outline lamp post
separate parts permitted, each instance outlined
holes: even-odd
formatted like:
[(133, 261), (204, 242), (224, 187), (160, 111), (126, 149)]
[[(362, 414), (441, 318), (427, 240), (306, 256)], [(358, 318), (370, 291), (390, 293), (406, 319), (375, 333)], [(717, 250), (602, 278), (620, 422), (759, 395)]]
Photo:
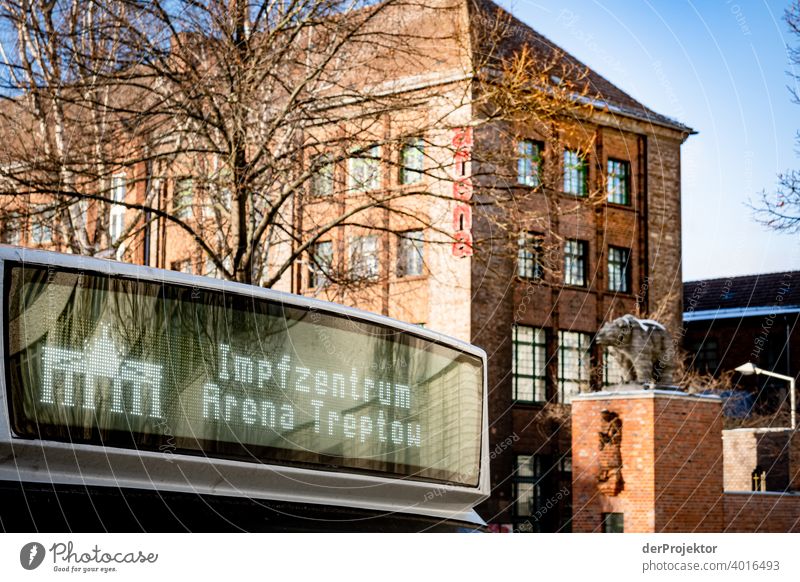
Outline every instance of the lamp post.
[(790, 394), (790, 407), (791, 429), (796, 430), (796, 406), (795, 379), (792, 377), (772, 372), (759, 368), (752, 363), (749, 362), (734, 369), (743, 375), (763, 375), (776, 378), (787, 381), (789, 382)]

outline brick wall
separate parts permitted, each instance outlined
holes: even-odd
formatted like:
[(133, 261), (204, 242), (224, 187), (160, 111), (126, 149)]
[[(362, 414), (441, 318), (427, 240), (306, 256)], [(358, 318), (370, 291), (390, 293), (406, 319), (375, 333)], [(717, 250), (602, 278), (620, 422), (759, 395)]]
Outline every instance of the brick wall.
[(649, 310), (654, 311), (664, 304), (662, 321), (673, 334), (682, 327), (681, 215), (680, 186), (681, 182), (680, 141), (666, 136), (653, 135), (647, 138), (647, 245)]
[[(627, 398), (608, 395), (602, 399), (599, 394), (582, 396), (573, 400), (572, 407), (573, 516), (572, 527), (573, 532), (601, 532), (603, 513), (623, 513), (625, 532), (653, 532), (655, 527), (655, 482), (653, 449), (654, 411), (652, 398), (640, 397)], [(599, 432), (601, 425), (601, 412), (604, 408), (617, 413), (623, 422), (621, 447), (623, 462), (622, 476), (625, 487), (618, 496), (606, 496), (597, 490), (597, 476), (599, 469)]]
[(723, 526), (722, 492), (723, 488), (722, 418), (720, 401), (714, 398), (705, 398), (683, 395), (656, 397), (654, 401), (654, 420), (656, 428), (654, 432), (656, 532), (719, 532)]
[(789, 481), (788, 490), (800, 491), (800, 434), (794, 432), (791, 437), (789, 449)]
[[(558, 403), (558, 331), (565, 330), (594, 334), (607, 320), (629, 313), (650, 313), (675, 280), (680, 287), (680, 223), (673, 221), (668, 240), (658, 243), (659, 276), (670, 273), (667, 284), (650, 291), (648, 230), (653, 223), (663, 230), (664, 212), (679, 212), (680, 140), (673, 131), (673, 139), (658, 140), (667, 133), (631, 120), (609, 119), (598, 114), (596, 122), (587, 120), (575, 130), (594, 135), (593, 148), (588, 153), (591, 188), (603, 196), (608, 158), (630, 162), (630, 205), (594, 204), (563, 193), (563, 143), (539, 131), (535, 124), (520, 122), (513, 127), (498, 123), (476, 128), (473, 172), (476, 177), (476, 197), (489, 201), (511, 196), (512, 205), (476, 205), (472, 223), (477, 253), (472, 259), (472, 342), (487, 350), (489, 357), (490, 425), (492, 442), (499, 442), (513, 434), (519, 438), (492, 461), (493, 499), (482, 510), (487, 520), (504, 523), (515, 517), (504, 510), (513, 498), (513, 455), (540, 455), (551, 460), (570, 456), (569, 408), (514, 402), (511, 369), (511, 336), (513, 323), (545, 329), (547, 340), (547, 376), (546, 397), (549, 403)], [(527, 280), (516, 276), (517, 234), (520, 229), (543, 234), (545, 275), (543, 280)], [(535, 139), (543, 144), (543, 189), (517, 185), (516, 143), (517, 138)], [(563, 247), (566, 238), (575, 238), (588, 243), (587, 284), (585, 288), (564, 286)], [(609, 245), (630, 250), (630, 292), (608, 291), (607, 258)], [(680, 293), (666, 302), (665, 319), (675, 333), (681, 317)], [(648, 140), (659, 144), (659, 167), (648, 161)], [(649, 183), (659, 183), (655, 195), (659, 200), (650, 205)], [(601, 363), (602, 351), (594, 347), (592, 361), (595, 366)], [(656, 223), (648, 217), (649, 206), (656, 206)], [(651, 179), (646, 174), (656, 168), (659, 174)], [(548, 498), (558, 487), (543, 493)], [(597, 389), (600, 383), (599, 374), (594, 380)]]
[[(720, 401), (715, 398), (703, 398), (681, 393), (645, 390), (638, 392), (600, 393), (579, 396), (572, 404), (573, 482), (573, 532), (601, 531), (603, 513), (623, 513), (625, 532), (719, 531), (723, 528), (721, 426)], [(601, 421), (600, 413), (604, 408), (617, 413), (623, 422), (621, 447), (624, 487), (618, 496), (610, 496), (599, 492), (597, 486), (599, 463), (598, 433)]]
[(791, 488), (790, 479), (790, 447), (791, 433), (789, 429), (775, 428), (746, 428), (723, 431), (724, 473), (724, 491), (751, 491), (753, 484), (753, 473), (758, 468), (759, 476), (764, 475), (766, 479), (765, 491), (784, 491)]
[(725, 532), (770, 532), (774, 533), (793, 532), (800, 532), (800, 493), (777, 493), (763, 492), (759, 493), (741, 492), (729, 492), (724, 495)]
[[(785, 430), (741, 429), (722, 432), (719, 399), (673, 392), (644, 390), (639, 392), (599, 393), (580, 395), (572, 403), (573, 483), (573, 532), (601, 532), (603, 513), (623, 513), (625, 532), (800, 532), (800, 492), (792, 490), (749, 492), (752, 464), (758, 462), (765, 466), (784, 464), (780, 477), (789, 488), (800, 482), (800, 438)], [(601, 412), (604, 408), (617, 413), (623, 422), (621, 448), (624, 489), (613, 497), (600, 492), (597, 485), (599, 465), (598, 431), (601, 427)], [(747, 487), (744, 491), (723, 491), (723, 471), (725, 489)]]

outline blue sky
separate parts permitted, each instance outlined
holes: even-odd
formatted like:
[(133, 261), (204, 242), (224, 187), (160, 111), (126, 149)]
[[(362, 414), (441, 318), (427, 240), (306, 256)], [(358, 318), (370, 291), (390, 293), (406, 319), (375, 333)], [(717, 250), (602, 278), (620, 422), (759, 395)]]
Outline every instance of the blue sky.
[(683, 280), (800, 269), (800, 236), (778, 234), (755, 223), (745, 203), (763, 189), (773, 190), (778, 172), (794, 167), (800, 169), (800, 157), (794, 135), (800, 130), (800, 105), (792, 104), (787, 87), (792, 81), (786, 73), (790, 67), (786, 51), (787, 43), (800, 45), (800, 38), (791, 37), (782, 16), (790, 1), (716, 0), (562, 0), (553, 3), (529, 0), (501, 1), (502, 6), (655, 111), (676, 118), (699, 132), (684, 144), (682, 151)]

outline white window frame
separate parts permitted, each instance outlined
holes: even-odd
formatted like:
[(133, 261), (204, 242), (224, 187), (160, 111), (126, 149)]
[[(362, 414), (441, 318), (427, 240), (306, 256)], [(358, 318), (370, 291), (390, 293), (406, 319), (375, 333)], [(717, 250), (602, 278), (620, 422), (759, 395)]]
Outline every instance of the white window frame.
[[(309, 253), (308, 274), (308, 285), (309, 289), (320, 289), (326, 287), (330, 284), (330, 278), (329, 274), (333, 263), (333, 241), (319, 241), (312, 246)], [(319, 252), (324, 249), (328, 250), (324, 253)]]
[(125, 228), (125, 207), (116, 203), (125, 201), (127, 185), (127, 176), (123, 173), (112, 175), (111, 181), (110, 198), (112, 202), (110, 205), (108, 231), (111, 242), (114, 243), (122, 236)]
[[(195, 200), (195, 180), (191, 177), (181, 177), (174, 180), (173, 205), (173, 211), (176, 217), (180, 219), (190, 218), (192, 215), (192, 210)], [(189, 185), (188, 191), (184, 190), (181, 186), (188, 183)]]
[(630, 250), (621, 247), (609, 246), (607, 259), (608, 271), (608, 287), (609, 291), (624, 293), (630, 293), (630, 289), (631, 285), (629, 273), (630, 265)]
[(6, 243), (10, 245), (19, 246), (22, 241), (22, 230), (23, 223), (21, 215), (15, 211), (10, 211), (5, 216), (5, 225), (4, 238)]
[(349, 247), (349, 263), (351, 276), (360, 279), (374, 280), (378, 278), (380, 273), (379, 248), (379, 240), (377, 235), (362, 235), (351, 237)]
[(542, 248), (544, 240), (544, 236), (536, 232), (522, 231), (518, 238), (517, 276), (521, 278), (538, 280), (544, 278), (544, 270), (542, 262)]
[(424, 144), (422, 138), (417, 138), (406, 141), (401, 149), (401, 153), (400, 184), (405, 185), (415, 184), (422, 180), (424, 169)]
[(558, 333), (558, 378), (559, 402), (563, 404), (570, 404), (573, 396), (588, 389), (590, 380), (591, 338), (589, 333), (561, 330)]
[(424, 232), (420, 230), (402, 232), (399, 236), (398, 246), (397, 277), (406, 277), (419, 276), (424, 274)]
[(542, 143), (534, 140), (525, 139), (518, 142), (517, 151), (518, 155), (517, 164), (517, 183), (531, 187), (536, 187), (541, 184), (542, 154), (543, 147)]
[(565, 149), (563, 157), (563, 184), (565, 193), (583, 197), (587, 196), (588, 192), (588, 164), (585, 156), (580, 151), (572, 149)]
[(356, 192), (365, 192), (377, 189), (381, 186), (381, 148), (377, 145), (373, 145), (356, 151), (348, 160), (348, 171), (349, 189)]
[(567, 239), (564, 244), (564, 284), (579, 287), (586, 287), (588, 283), (587, 270), (588, 272), (588, 242), (576, 239)]
[(335, 168), (330, 155), (326, 154), (322, 154), (314, 160), (316, 170), (311, 179), (311, 195), (314, 197), (325, 197), (333, 195), (334, 191), (334, 178)]
[(512, 372), (513, 394), (514, 400), (524, 402), (546, 402), (546, 369), (547, 363), (546, 334), (545, 329), (522, 325), (514, 325), (512, 331)]
[(51, 210), (47, 210), (38, 215), (33, 218), (33, 223), (31, 229), (31, 238), (33, 243), (39, 245), (53, 243), (53, 228), (52, 224), (55, 218), (55, 211)]
[(612, 158), (607, 159), (607, 177), (606, 175), (608, 203), (630, 206), (631, 201), (630, 192), (630, 185), (631, 181), (630, 176), (630, 164), (628, 161)]

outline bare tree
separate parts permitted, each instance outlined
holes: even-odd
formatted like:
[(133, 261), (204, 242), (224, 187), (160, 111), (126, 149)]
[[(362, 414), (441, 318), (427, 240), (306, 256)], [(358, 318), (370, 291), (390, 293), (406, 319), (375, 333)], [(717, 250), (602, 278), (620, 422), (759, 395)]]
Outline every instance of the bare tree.
[[(778, 184), (775, 192), (762, 191), (758, 196), (758, 201), (749, 204), (757, 221), (768, 228), (775, 230), (793, 234), (800, 233), (800, 170), (791, 169), (778, 175)], [(789, 26), (791, 32), (796, 38), (800, 38), (800, 1), (795, 0), (785, 12), (784, 18)], [(800, 75), (793, 73), (788, 73), (794, 82), (789, 88), (794, 104), (800, 104), (800, 94), (798, 94), (797, 83), (800, 79)], [(788, 47), (789, 63), (794, 67), (800, 66), (800, 47)], [(796, 143), (800, 146), (800, 132), (796, 138)]]
[[(0, 123), (3, 139), (0, 160), (6, 211), (11, 208), (17, 220), (32, 218), (34, 231), (47, 242), (55, 234), (73, 253), (94, 254), (111, 244), (106, 235), (108, 205), (104, 204), (89, 214), (83, 192), (107, 192), (110, 188), (109, 171), (121, 156), (121, 145), (130, 139), (130, 132), (113, 115), (112, 99), (117, 101), (116, 107), (124, 106), (124, 97), (114, 94), (106, 78), (120, 67), (121, 30), (97, 4), (72, 1), (0, 2), (0, 16), (6, 37), (0, 45), (4, 68), (4, 87)], [(93, 227), (89, 224), (93, 216), (96, 223)]]
[[(167, 245), (184, 245), (204, 270), (229, 279), (275, 286), (305, 260), (316, 278), (352, 287), (373, 285), (379, 275), (358, 255), (371, 236), (399, 235), (425, 229), (435, 234), (433, 241), (449, 248), (455, 240), (439, 212), (418, 213), (420, 199), (450, 205), (453, 156), (452, 128), (475, 121), (470, 111), (480, 112), (479, 126), (503, 124), (500, 147), (480, 161), (491, 195), (476, 202), (509, 232), (516, 232), (515, 201), (503, 183), (517, 155), (517, 125), (523, 118), (562, 140), (587, 104), (582, 72), (565, 69), (559, 54), (543, 60), (524, 50), (508, 54), (501, 49), (514, 30), (505, 12), (472, 22), (460, 3), (429, 0), (293, 0), (289, 2), (243, 2), (239, 0), (151, 1), (4, 0), (0, 5), (0, 19), (13, 34), (0, 43), (4, 65), (5, 97), (0, 119), (5, 145), (0, 162), (0, 188), (7, 216), (55, 228), (57, 242), (75, 252), (135, 260), (144, 255), (164, 258)], [(350, 246), (347, 264), (330, 262), (319, 243), (342, 244), (343, 232), (366, 239)]]
[[(476, 177), (486, 194), (480, 200), (483, 212), (490, 214), (490, 221), (494, 227), (491, 240), (481, 239), (479, 244), (491, 243), (495, 250), (516, 258), (520, 247), (530, 243), (523, 240), (528, 230), (548, 234), (534, 241), (537, 265), (555, 280), (562, 279), (564, 238), (558, 228), (560, 217), (581, 207), (601, 205), (607, 202), (605, 188), (589, 182), (587, 158), (594, 145), (595, 132), (586, 130), (585, 122), (590, 119), (597, 96), (591, 92), (587, 68), (576, 63), (556, 47), (546, 55), (536, 54), (524, 43), (519, 50), (501, 58), (485, 57), (496, 65), (481, 78), (477, 92), (482, 124), (492, 135), (493, 149), (481, 153), (477, 162), (484, 168)], [(542, 147), (546, 142), (551, 153), (571, 148), (578, 154), (577, 161), (586, 180), (577, 186), (583, 191), (571, 199), (563, 196), (564, 186), (560, 155), (545, 156)], [(519, 159), (530, 166), (526, 171), (519, 168)], [(531, 188), (537, 195), (532, 205)]]

